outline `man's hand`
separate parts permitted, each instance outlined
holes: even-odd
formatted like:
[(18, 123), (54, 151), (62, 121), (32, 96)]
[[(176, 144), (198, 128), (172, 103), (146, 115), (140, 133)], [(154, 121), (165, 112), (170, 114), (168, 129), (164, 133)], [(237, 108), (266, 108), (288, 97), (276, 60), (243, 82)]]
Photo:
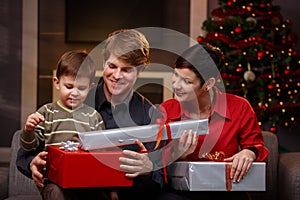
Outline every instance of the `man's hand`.
[(35, 184), (39, 187), (44, 187), (44, 178), (42, 172), (43, 166), (46, 165), (46, 160), (44, 160), (45, 156), (47, 156), (48, 152), (42, 151), (44, 152), (40, 152), (37, 156), (33, 158), (30, 164), (30, 169), (32, 173), (32, 177), (34, 181)]
[[(128, 157), (120, 157), (120, 163), (121, 161), (120, 169), (126, 172), (126, 177), (133, 178), (134, 178), (140, 175), (144, 175), (152, 171), (153, 169), (153, 164), (151, 160), (149, 159), (148, 154), (149, 153), (140, 153), (128, 150), (124, 150), (123, 153)], [(147, 151), (147, 150), (143, 144), (138, 140), (136, 142), (142, 151)]]
[(256, 158), (256, 156), (254, 152), (248, 149), (244, 149), (239, 152), (231, 157), (224, 159), (225, 162), (232, 162), (231, 172), (230, 173), (230, 177), (233, 181), (234, 182), (238, 182), (245, 177), (251, 167), (253, 162)]

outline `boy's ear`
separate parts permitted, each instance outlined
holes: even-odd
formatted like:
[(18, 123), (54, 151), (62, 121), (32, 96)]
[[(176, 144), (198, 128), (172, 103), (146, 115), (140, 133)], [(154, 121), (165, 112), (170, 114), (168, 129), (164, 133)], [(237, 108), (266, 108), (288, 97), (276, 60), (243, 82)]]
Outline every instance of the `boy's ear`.
[(95, 85), (95, 83), (90, 83), (89, 88), (89, 90), (93, 88)]
[(53, 77), (53, 84), (56, 89), (59, 90), (59, 79), (57, 77)]

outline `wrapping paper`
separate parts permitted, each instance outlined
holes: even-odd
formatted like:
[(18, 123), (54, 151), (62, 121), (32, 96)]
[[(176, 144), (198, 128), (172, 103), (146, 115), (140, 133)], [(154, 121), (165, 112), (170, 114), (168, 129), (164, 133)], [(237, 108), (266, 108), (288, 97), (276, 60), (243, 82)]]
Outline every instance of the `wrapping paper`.
[(208, 119), (202, 119), (200, 120), (190, 120), (175, 122), (171, 122), (167, 124), (159, 125), (161, 124), (156, 124), (140, 126), (122, 128), (114, 129), (110, 129), (98, 131), (88, 132), (79, 133), (79, 137), (81, 142), (81, 148), (85, 150), (90, 150), (111, 147), (126, 145), (134, 144), (137, 138), (142, 142), (153, 142), (157, 141), (159, 131), (161, 127), (163, 128), (160, 140), (165, 140), (179, 138), (184, 130), (191, 130), (195, 131), (200, 135), (208, 133)]
[[(73, 188), (96, 187), (111, 187), (128, 186), (132, 186), (133, 183), (131, 179), (126, 178), (124, 172), (120, 171), (119, 164), (119, 158), (123, 155), (121, 151), (119, 152), (87, 152), (80, 149), (76, 151), (67, 151), (62, 149), (58, 146), (48, 146), (48, 152), (46, 170), (46, 177), (51, 181), (57, 184), (63, 188)], [(109, 163), (109, 166), (106, 164)]]
[(254, 162), (252, 166), (246, 176), (238, 183), (233, 183), (229, 178), (231, 163), (219, 162), (204, 161), (202, 162), (176, 162), (171, 165), (169, 174), (171, 187), (177, 190), (198, 191), (265, 191), (266, 187), (266, 164), (263, 162)]

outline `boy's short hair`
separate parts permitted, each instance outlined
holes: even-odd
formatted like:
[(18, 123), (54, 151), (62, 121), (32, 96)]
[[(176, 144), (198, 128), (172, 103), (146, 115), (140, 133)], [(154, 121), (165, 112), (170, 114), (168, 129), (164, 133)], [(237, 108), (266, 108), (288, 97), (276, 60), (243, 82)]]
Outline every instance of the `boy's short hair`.
[(67, 52), (63, 54), (57, 64), (56, 75), (58, 79), (63, 75), (77, 77), (86, 77), (90, 79), (90, 83), (94, 81), (96, 68), (94, 63), (92, 59), (88, 56), (88, 53), (84, 50), (73, 50)]
[(112, 54), (118, 58), (131, 65), (135, 66), (139, 66), (143, 65), (145, 67), (149, 63), (150, 59), (150, 55), (149, 53), (150, 49), (149, 44), (146, 38), (143, 34), (136, 30), (132, 29), (121, 29), (111, 33), (106, 41), (103, 52), (103, 57), (106, 62), (109, 58), (111, 54)]

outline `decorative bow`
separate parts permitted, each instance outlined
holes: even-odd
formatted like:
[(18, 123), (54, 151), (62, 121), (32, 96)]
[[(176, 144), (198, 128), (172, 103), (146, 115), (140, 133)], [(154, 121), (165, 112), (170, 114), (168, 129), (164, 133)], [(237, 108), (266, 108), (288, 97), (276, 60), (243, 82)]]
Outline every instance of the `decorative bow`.
[(61, 142), (61, 146), (59, 148), (64, 150), (67, 151), (78, 151), (78, 146), (79, 144), (75, 142), (71, 141), (66, 141), (68, 142)]
[(211, 161), (215, 161), (220, 162), (224, 160), (225, 154), (226, 153), (222, 152), (216, 151), (214, 154), (208, 153), (201, 154), (203, 155), (201, 157), (207, 160)]

